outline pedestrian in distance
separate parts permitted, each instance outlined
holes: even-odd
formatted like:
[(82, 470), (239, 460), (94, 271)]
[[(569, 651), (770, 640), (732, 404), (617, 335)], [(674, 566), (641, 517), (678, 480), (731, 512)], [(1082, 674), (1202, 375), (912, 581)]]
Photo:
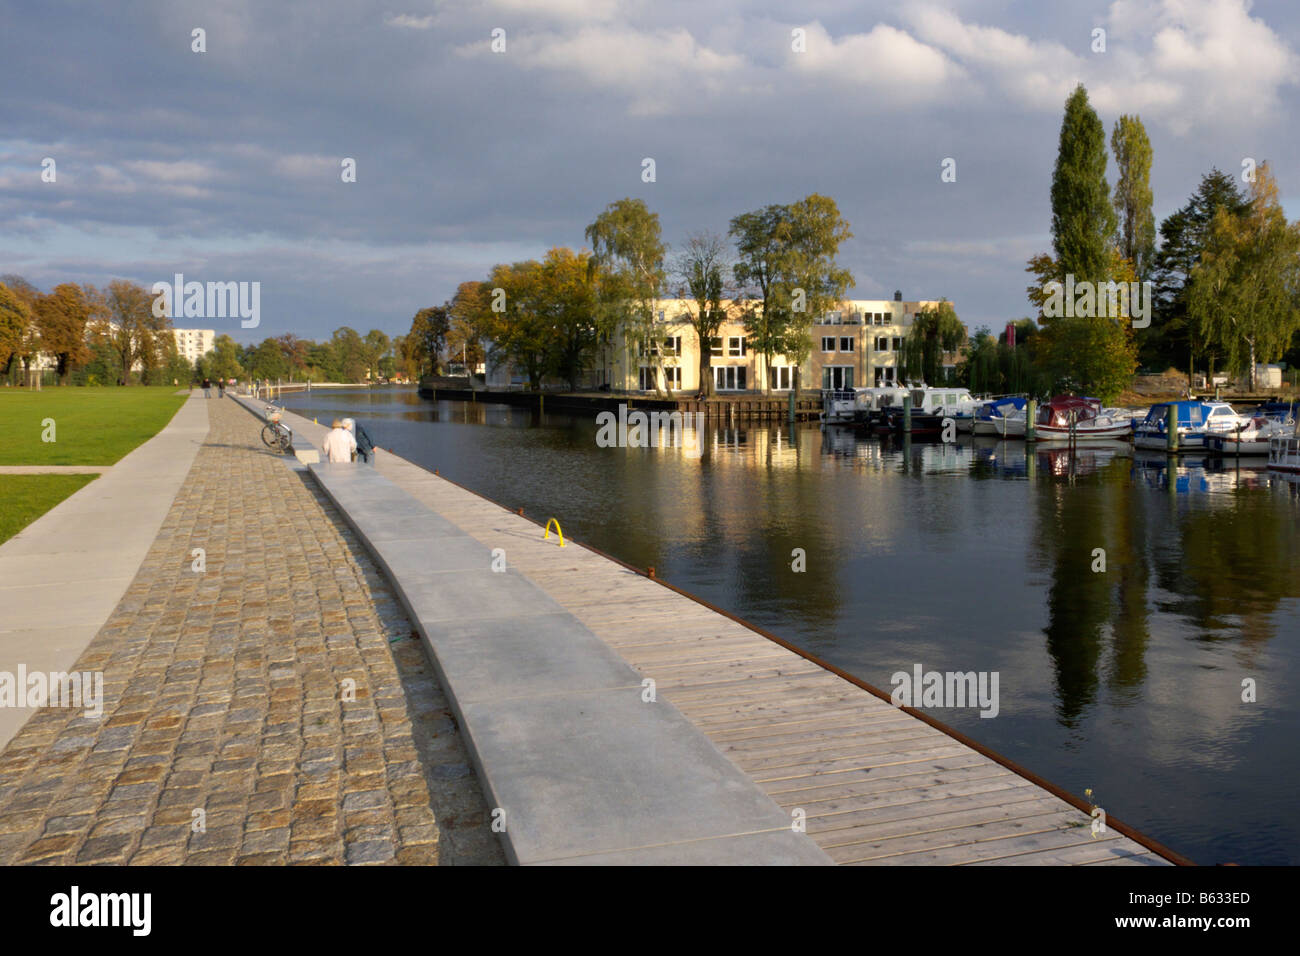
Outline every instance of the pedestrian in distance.
[(344, 463), (352, 461), (355, 450), (355, 442), (341, 420), (334, 418), (331, 429), (324, 441), (322, 449), (327, 461), (334, 463)]
[(225, 379), (218, 379), (218, 388), (219, 398), (224, 398), (225, 384)]
[(210, 394), (211, 384), (210, 379), (205, 377), (202, 382), (202, 386), (205, 399), (210, 399)]

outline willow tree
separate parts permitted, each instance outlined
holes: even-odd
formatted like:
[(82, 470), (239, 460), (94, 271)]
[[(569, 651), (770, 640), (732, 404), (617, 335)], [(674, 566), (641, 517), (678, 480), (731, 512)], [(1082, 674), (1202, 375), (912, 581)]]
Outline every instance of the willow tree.
[(912, 327), (903, 344), (902, 360), (904, 380), (920, 380), (932, 386), (940, 383), (944, 354), (954, 352), (967, 341), (967, 330), (956, 314), (952, 304), (945, 299), (935, 305), (926, 307), (916, 314)]
[(1300, 224), (1289, 223), (1279, 201), (1276, 183), (1266, 163), (1259, 166), (1250, 189), (1250, 206), (1244, 216), (1233, 215), (1227, 208), (1220, 208), (1212, 221), (1207, 245), (1192, 272), (1188, 312), (1206, 338), (1223, 349), (1231, 371), (1248, 371), (1251, 390), (1257, 389), (1256, 364), (1279, 359), (1300, 327), (1300, 309), (1296, 308), (1300, 291)]
[(656, 303), (666, 278), (665, 263), (667, 247), (662, 240), (658, 214), (650, 212), (643, 199), (624, 198), (608, 205), (584, 231), (592, 250), (590, 267), (601, 274), (598, 284), (601, 293), (596, 316), (599, 338), (608, 342), (615, 329), (623, 328), (626, 342), (656, 358), (656, 388), (660, 382), (661, 349), (653, 347), (660, 330), (656, 328)]

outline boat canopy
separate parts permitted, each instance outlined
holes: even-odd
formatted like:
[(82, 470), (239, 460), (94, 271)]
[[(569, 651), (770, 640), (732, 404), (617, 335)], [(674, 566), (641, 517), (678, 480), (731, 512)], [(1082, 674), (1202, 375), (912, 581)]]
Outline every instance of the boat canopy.
[(1072, 412), (1076, 422), (1086, 421), (1096, 417), (1101, 411), (1101, 401), (1095, 398), (1067, 395), (1061, 395), (1052, 398), (1039, 409), (1037, 419), (1038, 424), (1068, 426)]
[(1167, 418), (1168, 408), (1172, 406), (1176, 408), (1178, 426), (1200, 427), (1207, 423), (1212, 413), (1218, 408), (1227, 408), (1231, 411), (1230, 407), (1221, 403), (1209, 403), (1192, 400), (1184, 400), (1168, 403), (1160, 403), (1152, 406), (1144, 420), (1144, 424), (1162, 427)]
[(981, 408), (977, 417), (987, 420), (991, 418), (1004, 416), (1012, 410), (1020, 410), (1027, 407), (1028, 400), (1020, 396), (1010, 396), (986, 403)]

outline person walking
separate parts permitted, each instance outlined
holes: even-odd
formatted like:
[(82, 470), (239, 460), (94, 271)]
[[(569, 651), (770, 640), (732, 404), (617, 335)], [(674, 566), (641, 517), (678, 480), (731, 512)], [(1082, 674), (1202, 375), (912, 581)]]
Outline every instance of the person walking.
[(211, 384), (210, 379), (205, 377), (202, 382), (202, 386), (205, 398), (210, 399), (210, 394)]
[(356, 452), (354, 457), (359, 456), (363, 462), (369, 462), (373, 453), (374, 444), (363, 428), (356, 424), (354, 419), (350, 418), (343, 419), (344, 426), (352, 436), (356, 447)]
[(344, 463), (352, 461), (355, 450), (355, 442), (341, 420), (334, 418), (331, 430), (325, 438), (322, 448), (327, 461), (334, 463)]
[(219, 398), (224, 398), (225, 384), (225, 379), (218, 379), (218, 388)]

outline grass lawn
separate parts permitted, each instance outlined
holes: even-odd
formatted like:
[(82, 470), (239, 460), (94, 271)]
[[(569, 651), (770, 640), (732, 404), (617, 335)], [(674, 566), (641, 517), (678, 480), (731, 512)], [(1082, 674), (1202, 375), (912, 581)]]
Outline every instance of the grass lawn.
[(28, 524), (93, 480), (95, 475), (64, 474), (26, 475), (0, 474), (0, 543), (10, 538)]
[[(174, 386), (80, 387), (48, 387), (38, 391), (0, 387), (0, 465), (111, 465), (158, 432), (169, 422), (185, 399)], [(55, 442), (43, 442), (44, 419), (54, 419)]]

